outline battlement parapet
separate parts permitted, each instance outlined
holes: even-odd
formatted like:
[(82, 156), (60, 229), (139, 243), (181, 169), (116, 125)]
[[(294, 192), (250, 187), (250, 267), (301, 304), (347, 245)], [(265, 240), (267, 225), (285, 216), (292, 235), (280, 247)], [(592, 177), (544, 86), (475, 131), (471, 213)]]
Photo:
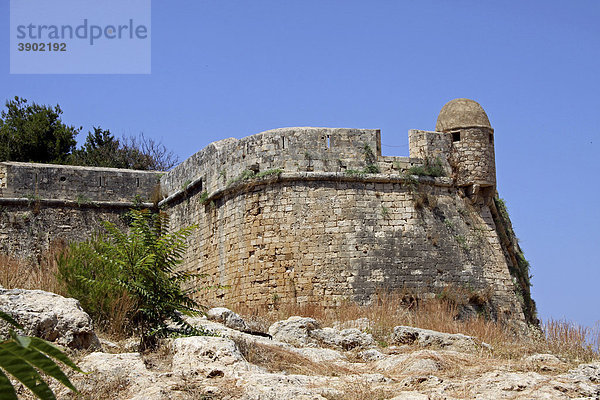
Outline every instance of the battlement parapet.
[(242, 177), (246, 171), (258, 173), (270, 170), (279, 169), (289, 172), (342, 172), (346, 170), (359, 169), (365, 166), (365, 153), (370, 151), (375, 160), (381, 155), (380, 130), (331, 128), (298, 127), (276, 129), (263, 132), (240, 139), (230, 138), (212, 143), (170, 171), (161, 178), (161, 185), (165, 198), (201, 179), (201, 191), (213, 192)]

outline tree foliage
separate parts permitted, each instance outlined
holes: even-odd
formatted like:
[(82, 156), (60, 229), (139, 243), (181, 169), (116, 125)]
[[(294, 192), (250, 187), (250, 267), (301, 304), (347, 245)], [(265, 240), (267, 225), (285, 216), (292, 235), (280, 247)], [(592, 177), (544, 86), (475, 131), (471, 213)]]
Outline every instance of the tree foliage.
[(88, 134), (85, 143), (76, 150), (76, 137), (82, 129), (64, 124), (61, 119), (62, 111), (59, 105), (53, 107), (34, 103), (28, 104), (26, 99), (16, 97), (6, 102), (6, 109), (0, 113), (0, 161), (14, 161), (52, 163), (91, 166), (164, 171), (171, 169), (178, 161), (177, 157), (162, 144), (142, 134), (115, 138), (110, 131), (95, 126)]
[(69, 159), (69, 163), (75, 165), (122, 168), (141, 170), (150, 170), (165, 171), (175, 166), (178, 160), (173, 153), (167, 150), (165, 146), (143, 135), (124, 137), (120, 139), (115, 138), (109, 130), (104, 130), (100, 127), (94, 127), (94, 131), (88, 133), (86, 140), (80, 149), (75, 150)]
[(53, 107), (34, 103), (28, 104), (26, 99), (17, 97), (6, 102), (6, 109), (0, 113), (0, 161), (30, 161), (50, 163), (64, 163), (76, 144), (75, 138), (81, 128), (77, 129), (63, 123), (60, 117), (62, 113), (61, 108), (57, 105)]
[[(0, 342), (0, 400), (17, 400), (17, 395), (13, 386), (7, 375), (8, 374), (20, 382), (32, 392), (38, 399), (49, 400), (55, 399), (55, 395), (40, 374), (40, 372), (57, 380), (65, 386), (77, 393), (76, 389), (55, 361), (59, 361), (76, 371), (82, 372), (63, 352), (49, 343), (39, 338), (19, 335), (10, 329), (10, 339)], [(21, 328), (15, 320), (7, 314), (0, 310), (0, 318), (17, 328)]]
[[(187, 245), (187, 239), (195, 227), (184, 228), (169, 234), (168, 217), (165, 213), (152, 213), (147, 210), (132, 210), (129, 232), (125, 233), (112, 223), (104, 222), (107, 236), (74, 245), (75, 252), (59, 260), (59, 276), (67, 283), (67, 290), (75, 292), (93, 302), (103, 296), (117, 298), (124, 290), (136, 303), (129, 318), (142, 337), (141, 348), (154, 347), (157, 338), (166, 336), (171, 332), (190, 334), (205, 334), (190, 325), (183, 319), (181, 315), (196, 315), (202, 307), (190, 297), (195, 290), (183, 290), (181, 285), (199, 275), (176, 270), (181, 261)], [(83, 302), (84, 309), (92, 305)], [(106, 305), (110, 306), (110, 300)]]

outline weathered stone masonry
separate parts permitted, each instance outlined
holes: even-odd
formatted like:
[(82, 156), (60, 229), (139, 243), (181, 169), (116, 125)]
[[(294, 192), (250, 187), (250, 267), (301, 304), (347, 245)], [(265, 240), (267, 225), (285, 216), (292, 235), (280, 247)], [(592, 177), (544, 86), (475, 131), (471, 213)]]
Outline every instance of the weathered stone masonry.
[[(473, 292), (490, 294), (486, 310), (496, 319), (525, 321), (509, 269), (515, 259), (498, 237), (492, 198), (495, 194), (494, 133), (482, 108), (472, 100), (458, 99), (447, 104), (441, 111), (435, 132), (413, 130), (409, 132), (410, 157), (382, 157), (379, 130), (315, 128), (285, 128), (264, 132), (241, 139), (225, 139), (211, 144), (159, 178), (163, 199), (158, 205), (170, 214), (173, 228), (198, 224), (181, 268), (206, 274), (209, 279), (196, 285), (221, 285), (229, 288), (198, 293), (202, 300), (212, 305), (251, 306), (291, 303), (334, 306), (348, 299), (366, 303), (380, 290), (407, 290), (431, 297), (449, 285)], [(158, 174), (114, 170), (120, 181), (108, 197), (96, 185), (91, 196), (84, 185), (78, 188), (96, 204), (102, 201), (120, 202), (124, 206), (137, 193), (147, 201)], [(408, 176), (410, 167), (439, 163), (446, 173), (446, 177)], [(79, 229), (77, 218), (103, 212), (92, 207), (82, 210), (71, 204), (54, 210), (70, 210), (74, 224)], [(26, 167), (4, 162), (5, 172), (0, 185), (4, 197), (11, 187), (11, 170)], [(89, 172), (82, 182), (101, 182), (100, 171)], [(73, 202), (75, 194), (60, 186), (60, 197)], [(50, 187), (43, 197), (56, 198), (56, 191)], [(43, 222), (55, 227), (62, 223), (58, 218)], [(9, 241), (4, 236), (0, 244), (10, 251)], [(0, 228), (3, 234), (8, 232), (2, 216)], [(117, 215), (122, 209), (113, 208), (108, 212)], [(50, 238), (59, 234), (49, 229)]]
[(56, 165), (11, 162), (2, 162), (0, 166), (0, 251), (28, 258), (35, 258), (55, 240), (78, 241), (86, 239), (99, 229), (102, 221), (121, 222), (119, 216), (138, 203), (151, 206), (150, 197), (158, 184), (159, 174), (155, 172), (135, 171), (110, 168), (79, 167)]

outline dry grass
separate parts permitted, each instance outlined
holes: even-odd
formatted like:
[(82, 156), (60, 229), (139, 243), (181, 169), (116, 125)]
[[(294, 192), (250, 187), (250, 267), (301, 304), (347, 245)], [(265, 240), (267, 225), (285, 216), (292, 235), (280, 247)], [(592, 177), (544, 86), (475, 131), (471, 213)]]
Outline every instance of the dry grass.
[(256, 342), (250, 342), (240, 338), (233, 338), (237, 346), (246, 360), (252, 364), (263, 367), (270, 372), (285, 372), (289, 374), (314, 375), (325, 376), (337, 376), (349, 374), (351, 371), (347, 368), (328, 362), (315, 362), (299, 354), (274, 345), (267, 345)]
[(561, 355), (577, 361), (587, 361), (600, 358), (599, 348), (600, 344), (600, 323), (597, 323), (594, 328), (580, 326), (571, 322), (565, 321), (556, 321), (551, 319), (542, 324), (542, 329), (545, 335), (544, 343), (550, 353)]
[[(382, 293), (370, 305), (362, 306), (352, 302), (345, 303), (335, 308), (326, 309), (316, 304), (298, 305), (282, 305), (275, 309), (252, 309), (237, 307), (237, 311), (246, 317), (254, 329), (266, 331), (273, 322), (297, 315), (314, 318), (326, 326), (367, 318), (369, 322), (369, 331), (380, 346), (385, 347), (390, 344), (390, 336), (395, 326), (404, 325), (450, 333), (460, 333), (476, 337), (494, 348), (493, 356), (511, 360), (521, 359), (525, 355), (539, 353), (552, 353), (572, 362), (585, 362), (600, 358), (598, 347), (600, 343), (600, 330), (581, 327), (569, 322), (561, 321), (550, 321), (542, 325), (542, 332), (533, 333), (528, 336), (518, 335), (512, 330), (501, 324), (479, 316), (468, 319), (459, 319), (460, 300), (447, 298), (423, 300), (417, 300), (418, 296), (402, 293)], [(476, 294), (465, 294), (472, 297)]]
[(170, 393), (179, 392), (174, 398), (185, 400), (231, 400), (243, 398), (243, 390), (236, 386), (236, 380), (225, 378), (213, 378), (209, 387), (215, 391), (207, 390), (207, 385), (205, 381), (188, 377), (183, 375), (179, 377), (179, 383), (170, 387)]
[(56, 276), (58, 269), (56, 257), (65, 250), (66, 244), (61, 241), (55, 241), (50, 245), (50, 250), (46, 251), (39, 255), (37, 259), (33, 259), (27, 260), (18, 258), (5, 254), (0, 254), (0, 284), (6, 288), (39, 289), (61, 294), (64, 294), (64, 287), (58, 280)]
[(124, 377), (118, 377), (110, 379), (106, 379), (106, 376), (99, 380), (97, 375), (93, 374), (80, 379), (82, 380), (77, 384), (79, 391), (78, 395), (70, 391), (65, 397), (69, 399), (84, 400), (100, 400), (126, 398), (129, 391), (130, 381)]
[[(419, 296), (405, 292), (393, 293), (380, 293), (369, 306), (361, 306), (350, 301), (333, 308), (325, 308), (317, 304), (309, 304), (301, 306), (283, 304), (275, 308), (257, 308), (231, 307), (246, 317), (253, 329), (265, 332), (273, 322), (295, 315), (308, 316), (316, 319), (326, 326), (364, 318), (369, 320), (369, 331), (382, 348), (388, 346), (393, 327), (400, 325), (407, 325), (444, 332), (471, 335), (493, 346), (495, 350), (494, 355), (513, 360), (520, 359), (524, 355), (536, 353), (552, 353), (572, 362), (584, 362), (600, 358), (600, 324), (592, 328), (582, 327), (570, 322), (550, 320), (541, 325), (542, 332), (535, 337), (518, 336), (502, 325), (479, 316), (465, 320), (459, 318), (459, 307), (466, 302), (485, 302), (489, 293), (477, 293), (451, 288), (442, 293), (441, 299), (419, 300)], [(41, 254), (34, 260), (24, 260), (0, 253), (0, 284), (6, 288), (40, 289), (66, 295), (65, 288), (57, 278), (57, 256), (68, 250), (65, 242), (57, 241), (52, 244), (49, 250)], [(121, 339), (129, 335), (128, 317), (135, 306), (133, 300), (124, 293), (105, 318), (94, 322), (102, 333), (114, 340)]]
[(376, 387), (374, 387), (371, 383), (358, 381), (356, 382), (349, 382), (341, 393), (333, 394), (323, 393), (322, 396), (329, 400), (381, 400), (388, 399), (398, 394), (393, 391), (393, 390)]
[[(62, 241), (55, 241), (49, 246), (49, 250), (43, 252), (35, 259), (23, 259), (0, 253), (0, 285), (5, 288), (36, 289), (52, 292), (68, 297), (66, 286), (57, 278), (58, 268), (57, 257), (69, 250), (66, 243)], [(97, 318), (93, 321), (97, 329), (111, 340), (120, 340), (131, 335), (129, 317), (135, 307), (134, 300), (124, 291), (110, 310), (110, 314), (102, 319)]]
[(116, 300), (107, 317), (101, 320), (97, 318), (94, 321), (96, 328), (111, 340), (121, 340), (131, 336), (133, 330), (131, 324), (130, 317), (135, 309), (136, 305), (135, 301), (124, 289), (123, 291)]

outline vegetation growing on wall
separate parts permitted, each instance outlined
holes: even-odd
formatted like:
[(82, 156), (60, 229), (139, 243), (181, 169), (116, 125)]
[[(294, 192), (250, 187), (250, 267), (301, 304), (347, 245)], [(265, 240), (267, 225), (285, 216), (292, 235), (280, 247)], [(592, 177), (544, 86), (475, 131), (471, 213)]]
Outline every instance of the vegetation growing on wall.
[(494, 217), (499, 236), (513, 261), (509, 265), (509, 270), (515, 284), (516, 295), (522, 303), (525, 316), (528, 322), (537, 325), (538, 323), (536, 305), (531, 296), (530, 290), (531, 284), (530, 265), (524, 256), (523, 252), (519, 245), (511, 223), (506, 205), (503, 199), (495, 196), (494, 203), (497, 213)]
[(364, 172), (367, 173), (378, 173), (381, 171), (380, 170), (376, 163), (377, 162), (377, 158), (368, 144), (365, 144), (364, 147), (363, 151), (366, 167), (365, 165)]
[(406, 171), (405, 175), (410, 175), (425, 176), (438, 177), (445, 176), (444, 170), (441, 162), (439, 158), (432, 160), (426, 159), (424, 165), (414, 166), (410, 168)]
[(360, 170), (354, 169), (349, 169), (345, 170), (345, 174), (349, 176), (356, 176), (363, 177), (369, 174), (375, 174), (381, 171), (376, 163), (377, 159), (369, 145), (365, 144), (363, 148), (363, 152), (365, 164), (364, 168)]

